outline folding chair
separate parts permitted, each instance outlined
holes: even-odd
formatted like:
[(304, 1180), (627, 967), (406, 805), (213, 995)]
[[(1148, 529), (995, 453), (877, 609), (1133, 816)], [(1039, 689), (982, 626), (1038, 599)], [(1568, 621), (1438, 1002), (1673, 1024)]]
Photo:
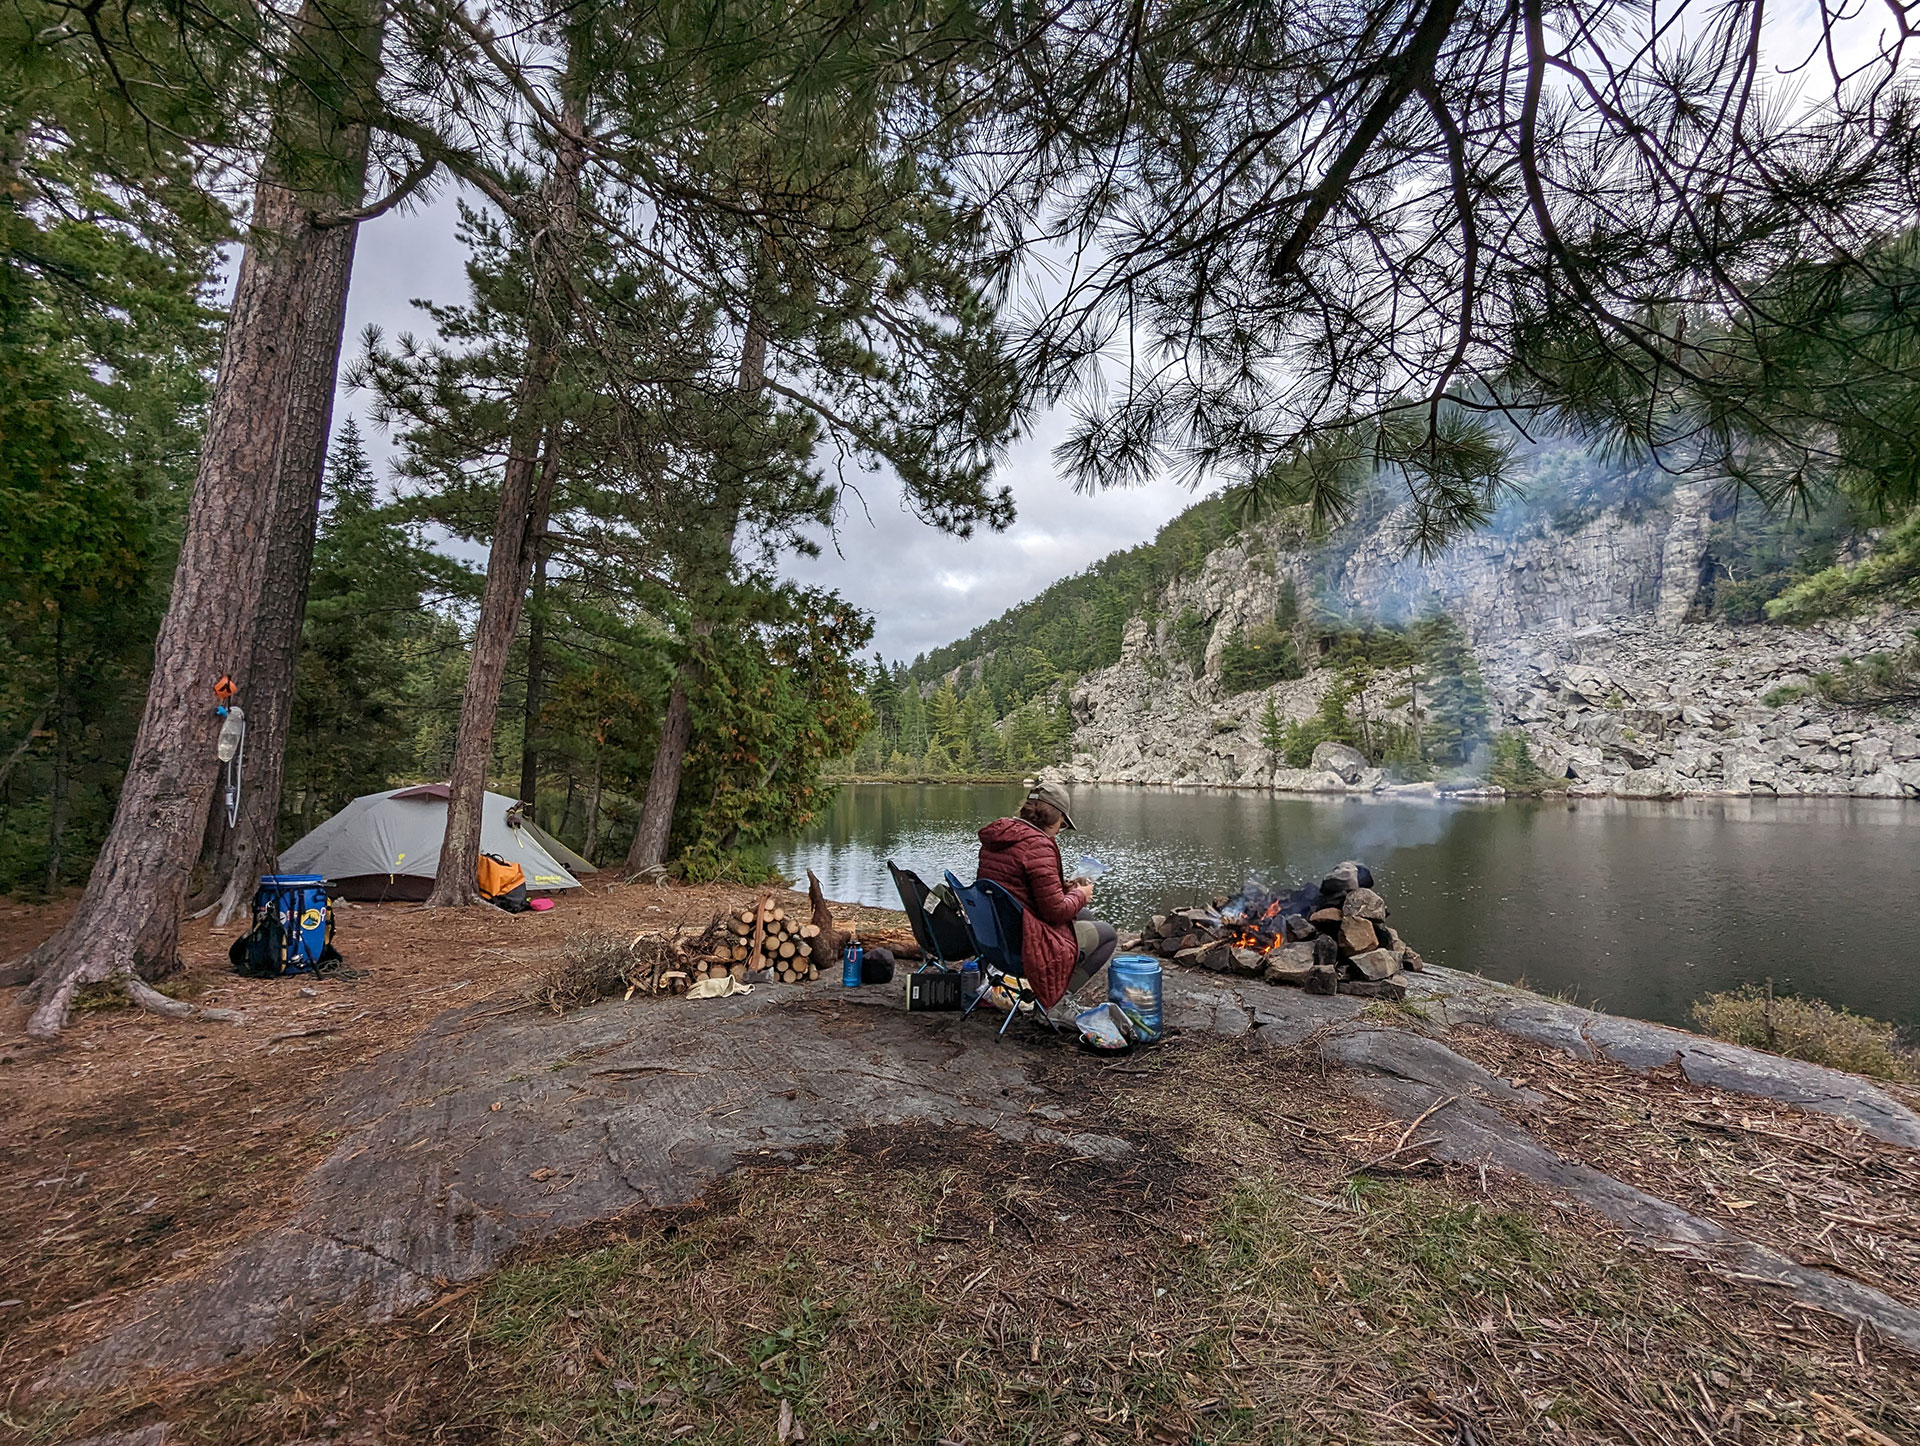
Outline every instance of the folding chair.
[(965, 918), (946, 900), (935, 895), (915, 872), (899, 868), (889, 859), (887, 866), (898, 892), (915, 938), (928, 965), (952, 969), (975, 957), (977, 951)]
[(969, 1015), (990, 988), (999, 987), (1012, 1002), (998, 1033), (1003, 1035), (1023, 1004), (1030, 1004), (1033, 1010), (1056, 1034), (1061, 1031), (1021, 975), (1021, 945), (1024, 909), (1010, 893), (993, 881), (978, 881), (973, 885), (962, 885), (949, 870), (944, 876), (961, 907), (972, 936), (986, 985), (964, 1013)]

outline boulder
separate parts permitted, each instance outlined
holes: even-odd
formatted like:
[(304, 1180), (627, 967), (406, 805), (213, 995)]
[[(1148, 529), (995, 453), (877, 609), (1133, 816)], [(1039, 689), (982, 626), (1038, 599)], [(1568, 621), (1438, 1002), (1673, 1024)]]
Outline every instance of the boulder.
[(1354, 888), (1372, 888), (1374, 881), (1370, 868), (1354, 859), (1339, 863), (1321, 882), (1321, 893), (1326, 896), (1342, 895)]
[(1173, 962), (1188, 967), (1201, 967), (1201, 960), (1208, 951), (1202, 948), (1195, 947), (1181, 949), (1172, 955)]
[(1230, 968), (1235, 973), (1250, 976), (1258, 974), (1262, 971), (1264, 958), (1257, 950), (1244, 947), (1234, 947), (1231, 951)]
[(1410, 946), (1402, 946), (1401, 961), (1404, 970), (1412, 972), (1424, 972), (1424, 958)]
[(1332, 967), (1316, 966), (1310, 973), (1304, 984), (1305, 991), (1310, 994), (1333, 995), (1337, 990), (1336, 972)]
[(1673, 776), (1664, 769), (1642, 767), (1629, 771), (1614, 785), (1613, 792), (1617, 797), (1628, 799), (1666, 799), (1680, 796), (1682, 790)]
[(1379, 939), (1370, 921), (1358, 917), (1343, 918), (1335, 936), (1340, 953), (1351, 957), (1379, 949)]
[(1304, 986), (1315, 968), (1313, 945), (1306, 943), (1292, 943), (1272, 952), (1265, 957), (1263, 975), (1267, 982), (1299, 987)]
[(1407, 991), (1405, 985), (1394, 979), (1379, 980), (1359, 980), (1341, 981), (1337, 987), (1340, 994), (1364, 998), (1380, 999), (1398, 1003), (1405, 1000)]
[(1384, 948), (1376, 948), (1368, 952), (1356, 954), (1348, 960), (1349, 967), (1361, 977), (1371, 980), (1379, 980), (1389, 978), (1400, 972), (1400, 964), (1392, 950)]
[(1338, 943), (1331, 935), (1319, 935), (1312, 942), (1315, 966), (1330, 971), (1337, 969), (1340, 958)]
[(1384, 920), (1389, 913), (1383, 897), (1371, 888), (1358, 888), (1347, 892), (1342, 901), (1342, 913), (1344, 917), (1378, 921)]
[(1199, 961), (1200, 967), (1216, 973), (1223, 973), (1232, 967), (1235, 950), (1228, 942), (1222, 940), (1209, 945), (1201, 951)]
[(1309, 924), (1327, 930), (1337, 928), (1343, 916), (1342, 910), (1336, 906), (1318, 908), (1309, 918)]
[(1324, 742), (1315, 747), (1310, 766), (1312, 770), (1334, 774), (1345, 784), (1357, 784), (1368, 767), (1368, 761), (1362, 753), (1346, 745), (1333, 742)]
[(1287, 914), (1282, 917), (1282, 926), (1281, 930), (1283, 938), (1290, 942), (1310, 941), (1317, 932), (1311, 922), (1306, 916), (1298, 914)]

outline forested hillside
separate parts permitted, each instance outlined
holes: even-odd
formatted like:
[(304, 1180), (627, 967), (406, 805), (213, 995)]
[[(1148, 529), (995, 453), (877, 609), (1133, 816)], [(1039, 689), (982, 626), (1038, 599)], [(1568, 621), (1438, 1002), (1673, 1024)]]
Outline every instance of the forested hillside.
[[(1351, 492), (1336, 523), (1316, 528), (1307, 507), (1263, 508), (1243, 490), (1203, 499), (1167, 524), (1151, 542), (1115, 553), (908, 666), (873, 662), (864, 688), (874, 722), (840, 769), (855, 776), (996, 776), (1029, 772), (1065, 757), (1074, 727), (1066, 699), (1076, 679), (1119, 662), (1127, 624), (1142, 619), (1158, 639), (1159, 665), (1203, 675), (1214, 621), (1194, 607), (1168, 604), (1175, 583), (1199, 570), (1214, 550), (1232, 542), (1251, 551), (1270, 573), (1284, 552), (1303, 585), (1284, 588), (1274, 613), (1232, 633), (1213, 672), (1227, 697), (1296, 678), (1322, 666), (1335, 678), (1314, 720), (1267, 720), (1266, 748), (1301, 768), (1318, 742), (1337, 741), (1406, 766), (1459, 764), (1484, 733), (1485, 702), (1458, 630), (1436, 603), (1381, 615), (1342, 596), (1337, 580), (1355, 551), (1376, 543), (1407, 497), (1388, 475), (1377, 474)], [(1694, 614), (1755, 624), (1784, 611), (1826, 569), (1851, 577), (1841, 559), (1861, 555), (1876, 521), (1871, 511), (1838, 492), (1793, 510), (1770, 511), (1731, 485), (1712, 503)], [(1496, 535), (1538, 524), (1569, 535), (1605, 512), (1629, 520), (1663, 505), (1678, 477), (1656, 466), (1621, 465), (1575, 439), (1514, 439), (1511, 490), (1482, 526)], [(1366, 699), (1378, 678), (1412, 669), (1397, 708), (1428, 681), (1437, 682), (1424, 732), (1366, 716)], [(1904, 530), (1890, 541), (1899, 556)]]

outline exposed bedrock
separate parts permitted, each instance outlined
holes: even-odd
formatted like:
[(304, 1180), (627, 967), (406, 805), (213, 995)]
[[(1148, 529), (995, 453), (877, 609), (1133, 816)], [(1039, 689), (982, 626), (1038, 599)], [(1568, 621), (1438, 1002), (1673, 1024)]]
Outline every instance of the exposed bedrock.
[[(376, 1322), (494, 1269), (512, 1249), (631, 1208), (687, 1205), (720, 1173), (839, 1141), (850, 1128), (912, 1122), (961, 1123), (1019, 1140), (1036, 1131), (1090, 1158), (1126, 1151), (1125, 1140), (1084, 1129), (1028, 1075), (1033, 1054), (1018, 1044), (996, 1045), (980, 1022), (904, 1013), (888, 993), (807, 998), (790, 989), (722, 1000), (598, 1006), (558, 1019), (449, 1012), (418, 1040), (353, 1077), (338, 1094), (341, 1141), (304, 1184), (300, 1211), (191, 1275), (158, 1283), (126, 1302), (120, 1324), (38, 1384), (58, 1390), (98, 1387), (144, 1373), (202, 1369), (258, 1349), (341, 1307)], [(1446, 970), (1420, 977), (1432, 1023), (1369, 1018), (1362, 1000), (1178, 971), (1166, 975), (1169, 1026), (1193, 1036), (1249, 1037), (1268, 1047), (1316, 1042), (1352, 1087), (1408, 1119), (1453, 1095), (1421, 1128), (1444, 1158), (1512, 1170), (1607, 1216), (1646, 1242), (1689, 1251), (1732, 1273), (1767, 1281), (1920, 1352), (1920, 1312), (1864, 1285), (1789, 1260), (1577, 1161), (1562, 1159), (1494, 1106), (1524, 1096), (1446, 1044), (1446, 1021), (1485, 1023), (1574, 1053), (1603, 1052), (1638, 1069), (1679, 1061), (1692, 1080), (1843, 1117), (1885, 1141), (1920, 1146), (1920, 1118), (1862, 1080), (1560, 1005)]]
[[(1331, 752), (1296, 770), (1271, 758), (1260, 737), (1269, 698), (1281, 720), (1307, 720), (1333, 677), (1329, 669), (1251, 692), (1229, 693), (1221, 681), (1221, 661), (1231, 640), (1273, 618), (1288, 587), (1301, 599), (1324, 598), (1359, 618), (1401, 621), (1437, 605), (1456, 618), (1470, 641), (1491, 700), (1494, 729), (1524, 733), (1537, 762), (1575, 794), (1648, 799), (1702, 795), (1920, 798), (1920, 711), (1840, 709), (1810, 687), (1814, 677), (1852, 659), (1901, 648), (1920, 625), (1920, 610), (1897, 610), (1797, 627), (1702, 621), (1698, 598), (1707, 558), (1710, 490), (1690, 482), (1652, 506), (1607, 509), (1577, 523), (1541, 516), (1466, 537), (1429, 564), (1406, 558), (1389, 517), (1364, 543), (1308, 547), (1293, 539), (1245, 535), (1217, 549), (1129, 624), (1118, 665), (1086, 675), (1075, 687), (1073, 757), (1050, 774), (1064, 781), (1258, 788), (1311, 793), (1369, 793), (1389, 788), (1387, 774)], [(1205, 664), (1196, 671), (1180, 660), (1174, 625), (1183, 615), (1207, 620)], [(1384, 677), (1368, 695), (1371, 716), (1406, 719), (1406, 679)]]

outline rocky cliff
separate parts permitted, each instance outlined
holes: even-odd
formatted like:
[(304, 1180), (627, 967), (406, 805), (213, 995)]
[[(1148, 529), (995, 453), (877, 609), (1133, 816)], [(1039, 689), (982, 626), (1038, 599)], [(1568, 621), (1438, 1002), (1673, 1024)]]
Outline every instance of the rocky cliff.
[[(1230, 639), (1273, 618), (1287, 588), (1357, 617), (1394, 621), (1439, 606), (1465, 630), (1485, 680), (1497, 730), (1521, 731), (1540, 765), (1574, 793), (1645, 797), (1752, 793), (1920, 797), (1920, 715), (1842, 710), (1807, 687), (1813, 675), (1851, 658), (1899, 647), (1920, 623), (1920, 613), (1888, 613), (1808, 627), (1735, 626), (1701, 616), (1712, 500), (1706, 483), (1685, 483), (1656, 500), (1594, 508), (1584, 517), (1537, 509), (1511, 515), (1426, 563), (1407, 558), (1391, 511), (1334, 544), (1307, 545), (1295, 532), (1253, 530), (1217, 549), (1128, 627), (1119, 664), (1084, 677), (1071, 697), (1077, 723), (1072, 762), (1053, 771), (1065, 781), (1137, 782), (1335, 792), (1460, 788), (1469, 782), (1393, 784), (1383, 770), (1277, 768), (1261, 743), (1260, 720), (1270, 696), (1283, 720), (1310, 717), (1331, 678), (1325, 670), (1259, 691), (1230, 695), (1220, 681), (1221, 656)], [(1176, 660), (1176, 618), (1202, 619), (1209, 628), (1202, 667)]]

